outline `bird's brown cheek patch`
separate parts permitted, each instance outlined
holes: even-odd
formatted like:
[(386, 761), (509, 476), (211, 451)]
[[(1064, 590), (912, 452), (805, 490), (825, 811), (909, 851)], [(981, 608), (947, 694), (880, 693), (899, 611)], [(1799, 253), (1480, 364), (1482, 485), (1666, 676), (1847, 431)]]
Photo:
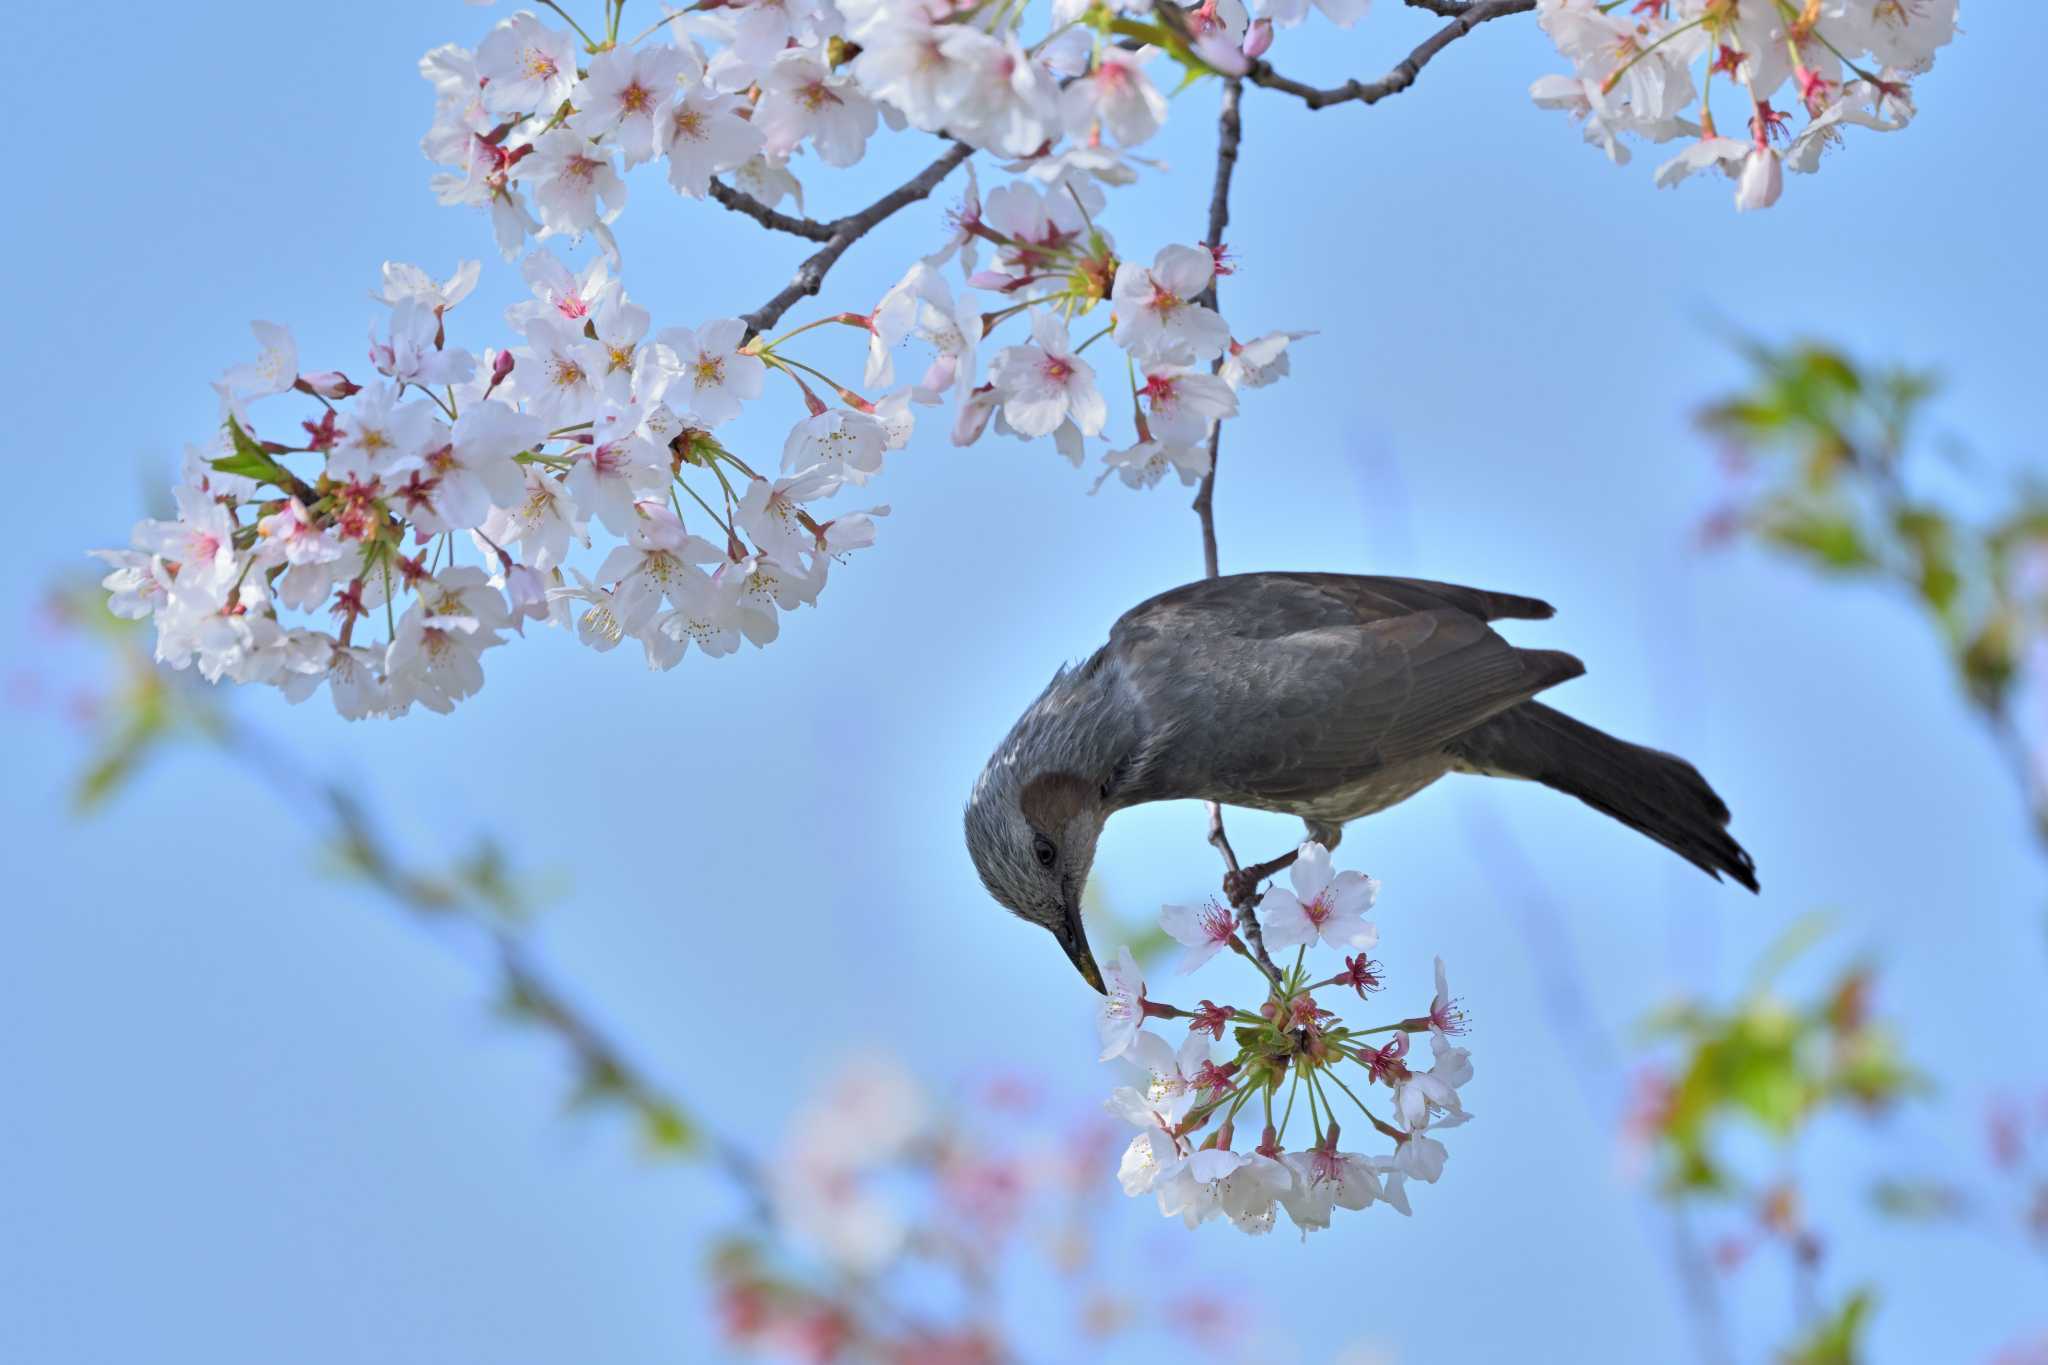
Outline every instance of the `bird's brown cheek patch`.
[(1069, 821), (1089, 803), (1094, 795), (1093, 787), (1084, 779), (1071, 773), (1049, 773), (1033, 778), (1020, 792), (1019, 805), (1027, 820), (1039, 831), (1057, 835), (1064, 831)]

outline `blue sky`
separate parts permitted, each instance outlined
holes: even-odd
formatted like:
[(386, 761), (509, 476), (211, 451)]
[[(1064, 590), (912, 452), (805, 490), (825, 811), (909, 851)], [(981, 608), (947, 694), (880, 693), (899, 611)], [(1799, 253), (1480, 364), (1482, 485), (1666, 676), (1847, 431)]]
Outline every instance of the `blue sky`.
[[(1412, 1221), (1364, 1216), (1306, 1245), (1211, 1230), (1173, 1243), (1139, 1202), (1117, 1211), (1131, 1236), (1275, 1304), (1274, 1358), (1316, 1360), (1363, 1341), (1403, 1358), (1488, 1359), (1555, 1342), (1558, 1357), (1669, 1358), (1686, 1348), (1681, 1308), (1583, 1069), (1543, 1003), (1559, 953), (1577, 960), (1596, 1019), (1616, 1033), (1674, 991), (1733, 989), (1760, 948), (1803, 912), (1831, 910), (1842, 929), (1806, 972), (1867, 951), (1941, 1099), (1885, 1132), (1830, 1134), (1809, 1157), (1834, 1228), (1832, 1282), (1882, 1281), (1876, 1359), (1976, 1359), (2041, 1322), (2042, 1265), (1976, 1233), (1903, 1236), (1858, 1211), (1859, 1190), (1882, 1173), (1969, 1171), (1983, 1096), (2042, 1079), (2042, 868), (2000, 767), (1957, 703), (1943, 659), (1904, 606), (1747, 552), (1702, 556), (1691, 543), (1716, 477), (1688, 414), (1740, 376), (1715, 327), (1823, 338), (1946, 373), (1939, 423), (1996, 466), (2041, 465), (2034, 132), (2012, 106), (2048, 36), (2048, 11), (1973, 5), (1905, 134), (1859, 137), (1769, 214), (1736, 217), (1718, 184), (1653, 191), (1654, 152), (1617, 171), (1524, 93), (1556, 60), (1528, 21), (1506, 21), (1451, 49), (1400, 99), (1317, 112), (1251, 91), (1224, 306), (1240, 333), (1315, 326), (1286, 385), (1254, 395), (1228, 435), (1217, 508), (1224, 566), (1407, 573), (1541, 595), (1561, 610), (1512, 637), (1578, 653), (1589, 672), (1551, 698), (1583, 719), (1694, 758), (1729, 801), (1767, 889), (1753, 901), (1554, 793), (1458, 778), (1352, 831), (1343, 856), (1379, 877), (1386, 966), (1418, 998), (1439, 952), (1477, 1017), (1472, 1123)], [(309, 844), (263, 788), (200, 753), (162, 763), (94, 822), (71, 821), (62, 800), (81, 742), (44, 709), (0, 719), (8, 868), (0, 985), (0, 1358), (41, 1361), (694, 1360), (714, 1354), (697, 1267), (731, 1200), (701, 1172), (646, 1169), (614, 1134), (561, 1121), (554, 1056), (488, 1022), (468, 964), (317, 871)], [(1084, 993), (1057, 951), (986, 903), (959, 841), (959, 807), (988, 750), (1057, 664), (1090, 651), (1122, 608), (1200, 572), (1196, 525), (1177, 490), (1099, 493), (1047, 449), (997, 441), (955, 451), (933, 425), (884, 475), (884, 534), (771, 649), (657, 674), (554, 635), (488, 656), (489, 687), (451, 717), (357, 726), (257, 695), (245, 712), (320, 769), (358, 780), (408, 848), (427, 859), (491, 830), (573, 885), (540, 934), (541, 950), (659, 1070), (727, 1131), (766, 1141), (837, 1052), (732, 1050), (713, 1022), (778, 1001), (840, 1047), (912, 1040), (934, 1084), (1024, 1061), (1078, 1108), (1102, 1093)], [(23, 607), (0, 618), (7, 669), (66, 684), (26, 606), (29, 589), (115, 542), (215, 411), (207, 380), (247, 351), (249, 317), (290, 322), (308, 368), (358, 368), (378, 263), (487, 261), (465, 325), (480, 345), (520, 286), (476, 217), (435, 206), (415, 144), (431, 109), (417, 54), (483, 33), (490, 16), (453, 3), (331, 7), (223, 4), (22, 12), (14, 149), (36, 165), (3, 229), (16, 314), (2, 367), (17, 481), (0, 554)], [(640, 176), (621, 231), (634, 296), (669, 322), (743, 312), (776, 288), (804, 250)], [(1100, 848), (1100, 889), (1131, 912), (1214, 889), (1197, 810), (1155, 806), (1118, 817)], [(1130, 251), (1201, 235), (1214, 89), (1194, 88), (1156, 151), (1176, 169), (1112, 200), (1108, 224)], [(1275, 60), (1305, 79), (1379, 73), (1433, 22), (1388, 3), (1352, 36), (1283, 40)], [(939, 232), (939, 203), (907, 212), (842, 262), (821, 305), (865, 308)], [(1762, 1269), (1736, 1284), (1751, 1356), (1789, 1310)], [(1239, 817), (1239, 850), (1285, 847), (1288, 821)], [(815, 212), (867, 198), (817, 176)], [(1473, 834), (1509, 830), (1521, 859)]]

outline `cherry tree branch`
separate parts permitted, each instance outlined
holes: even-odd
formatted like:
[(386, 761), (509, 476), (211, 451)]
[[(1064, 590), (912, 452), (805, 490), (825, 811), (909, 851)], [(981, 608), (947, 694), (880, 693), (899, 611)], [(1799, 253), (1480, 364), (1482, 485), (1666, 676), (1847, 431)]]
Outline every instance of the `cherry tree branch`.
[[(1232, 76), (1224, 81), (1220, 110), (1216, 170), (1209, 212), (1206, 242), (1214, 249), (1221, 249), (1229, 219), (1229, 197), (1242, 139), (1241, 79)], [(1218, 548), (1214, 522), (1213, 497), (1221, 430), (1220, 421), (1210, 435), (1209, 466), (1201, 481), (1193, 505), (1202, 529), (1205, 576), (1213, 579), (1219, 575)], [(1198, 302), (1212, 308), (1216, 307), (1218, 292), (1214, 278)], [(1220, 818), (1212, 821), (1212, 840), (1221, 837)]]
[(837, 223), (822, 223), (812, 219), (785, 214), (770, 207), (751, 194), (713, 178), (709, 183), (709, 196), (726, 208), (754, 219), (765, 227), (818, 242), (829, 242), (834, 234)]
[(1486, 0), (1404, 0), (1409, 7), (1423, 9), (1440, 17), (1451, 18), (1465, 14), (1482, 4)]
[[(865, 208), (822, 226), (830, 230), (823, 247), (802, 263), (789, 284), (754, 311), (741, 315), (751, 336), (773, 326), (799, 299), (819, 293), (827, 273), (853, 244), (886, 219), (908, 205), (924, 198), (955, 168), (972, 155), (973, 149), (964, 143), (954, 142), (949, 149), (913, 178)], [(767, 221), (761, 214), (770, 214), (779, 219), (788, 218), (762, 206), (760, 215), (742, 206), (736, 210)], [(811, 235), (806, 228), (785, 228), (800, 235)], [(810, 224), (810, 220), (787, 219), (792, 224)]]
[(1537, 0), (1479, 0), (1455, 6), (1444, 0), (1408, 0), (1439, 15), (1453, 15), (1453, 21), (1427, 39), (1383, 77), (1370, 83), (1352, 80), (1333, 88), (1317, 88), (1282, 75), (1262, 60), (1254, 63), (1245, 78), (1260, 86), (1298, 97), (1311, 111), (1350, 101), (1372, 104), (1412, 87), (1420, 72), (1442, 49), (1489, 21), (1535, 9)]
[[(1232, 76), (1224, 80), (1219, 112), (1216, 168), (1205, 242), (1220, 254), (1229, 220), (1230, 192), (1242, 141), (1241, 79)], [(1225, 829), (1221, 807), (1214, 801), (1207, 803), (1208, 842), (1218, 850), (1226, 866), (1225, 886), (1237, 915), (1240, 936), (1248, 943), (1252, 960), (1276, 987), (1281, 977), (1267, 950), (1254, 911), (1257, 886), (1247, 883)], [(1205, 576), (1214, 579), (1220, 575), (1213, 500), (1221, 428), (1220, 422), (1211, 433), (1209, 448), (1210, 461), (1192, 505), (1201, 526)], [(1219, 300), (1215, 279), (1196, 301), (1213, 309)], [(1220, 356), (1213, 368), (1221, 369)]]

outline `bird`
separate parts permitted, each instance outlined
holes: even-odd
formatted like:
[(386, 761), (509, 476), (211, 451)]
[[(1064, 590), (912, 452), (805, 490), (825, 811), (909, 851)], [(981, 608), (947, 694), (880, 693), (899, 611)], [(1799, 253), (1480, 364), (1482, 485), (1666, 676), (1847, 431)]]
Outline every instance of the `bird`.
[[(1559, 650), (1516, 648), (1492, 628), (1493, 621), (1548, 619), (1555, 609), (1539, 599), (1421, 579), (1308, 572), (1258, 572), (1205, 578), (1151, 597), (1120, 616), (1104, 645), (1077, 666), (1063, 667), (1011, 728), (974, 784), (964, 815), (967, 848), (987, 892), (1016, 915), (1049, 931), (1090, 987), (1105, 990), (1081, 920), (1081, 899), (1105, 822), (1118, 811), (1148, 802), (1189, 799), (1299, 816), (1310, 841), (1334, 850), (1346, 823), (1402, 802), (1451, 772), (1530, 780), (1564, 792), (1664, 845), (1709, 874), (1758, 891), (1754, 860), (1728, 832), (1729, 808), (1693, 766), (1675, 755), (1621, 740), (1533, 699), (1585, 671), (1580, 659)], [(1232, 899), (1293, 861), (1291, 853), (1225, 879)]]

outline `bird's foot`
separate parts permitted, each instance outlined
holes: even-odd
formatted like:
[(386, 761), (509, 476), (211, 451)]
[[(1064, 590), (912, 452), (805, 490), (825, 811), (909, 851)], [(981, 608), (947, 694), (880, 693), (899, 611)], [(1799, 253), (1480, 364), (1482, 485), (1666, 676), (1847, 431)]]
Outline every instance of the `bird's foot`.
[(1259, 885), (1272, 876), (1292, 865), (1297, 860), (1298, 850), (1293, 850), (1277, 858), (1241, 869), (1235, 869), (1226, 873), (1223, 880), (1224, 894), (1235, 908), (1244, 908), (1257, 896)]

